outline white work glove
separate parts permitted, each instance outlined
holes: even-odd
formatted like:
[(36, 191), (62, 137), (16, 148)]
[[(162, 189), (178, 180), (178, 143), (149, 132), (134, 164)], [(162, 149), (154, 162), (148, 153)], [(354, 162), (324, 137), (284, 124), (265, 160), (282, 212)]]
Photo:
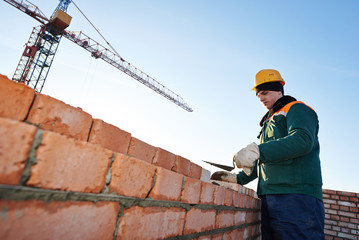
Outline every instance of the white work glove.
[(218, 180), (233, 183), (237, 183), (237, 175), (233, 173), (231, 173), (224, 171), (218, 171), (212, 174), (210, 179), (213, 180)]
[(258, 158), (259, 160), (260, 154), (259, 149), (257, 144), (253, 142), (245, 147), (238, 151), (236, 155), (234, 155), (233, 160), (238, 168), (243, 168), (243, 170), (248, 176), (251, 174), (254, 163)]

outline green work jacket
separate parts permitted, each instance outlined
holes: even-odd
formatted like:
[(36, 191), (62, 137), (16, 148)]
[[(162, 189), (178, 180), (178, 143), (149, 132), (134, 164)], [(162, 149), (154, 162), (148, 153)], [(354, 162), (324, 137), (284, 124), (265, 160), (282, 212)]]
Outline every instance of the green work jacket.
[(242, 184), (246, 184), (258, 177), (258, 185), (257, 192), (260, 197), (269, 194), (303, 194), (310, 195), (322, 200), (322, 180), (319, 153), (318, 130), (319, 128), (317, 115), (314, 110), (301, 102), (295, 101), (287, 104), (263, 122), (263, 126), (260, 135), (260, 142), (259, 146), (260, 154), (260, 158), (256, 162), (252, 172), (249, 177), (242, 171), (237, 176), (238, 183)]

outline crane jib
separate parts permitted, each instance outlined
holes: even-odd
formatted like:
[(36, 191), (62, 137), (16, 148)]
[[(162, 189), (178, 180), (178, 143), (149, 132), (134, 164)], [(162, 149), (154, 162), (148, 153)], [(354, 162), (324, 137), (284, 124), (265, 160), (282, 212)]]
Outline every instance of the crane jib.
[(88, 51), (97, 58), (101, 59), (130, 76), (134, 79), (147, 86), (189, 112), (194, 111), (188, 105), (188, 104), (184, 102), (183, 98), (176, 94), (172, 91), (134, 66), (125, 60), (120, 56), (106, 48), (94, 40), (89, 37), (85, 34), (81, 32), (65, 31), (64, 33), (64, 37), (82, 47)]
[[(194, 112), (184, 101), (183, 98), (172, 91), (122, 58), (115, 50), (111, 51), (81, 32), (69, 32), (64, 30), (69, 24), (71, 20), (71, 16), (67, 15), (66, 12), (71, 0), (61, 0), (57, 7), (51, 16), (50, 20), (43, 14), (37, 6), (28, 1), (20, 0), (4, 0), (4, 1), (30, 16), (44, 25), (34, 29), (29, 39), (12, 80), (23, 82), (32, 87), (38, 92), (41, 92), (56, 52), (58, 46), (62, 36), (63, 36), (90, 52), (93, 57), (101, 59), (110, 64), (151, 89), (158, 93), (189, 112)], [(72, 1), (78, 10), (83, 14), (73, 1)], [(111, 48), (111, 45), (106, 41)]]

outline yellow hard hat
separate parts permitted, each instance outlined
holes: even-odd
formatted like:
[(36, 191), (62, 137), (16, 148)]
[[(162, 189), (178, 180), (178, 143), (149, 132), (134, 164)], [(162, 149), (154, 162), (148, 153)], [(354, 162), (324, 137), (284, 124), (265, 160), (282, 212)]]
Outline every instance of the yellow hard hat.
[(264, 70), (260, 70), (255, 76), (254, 88), (251, 90), (256, 90), (257, 86), (258, 86), (264, 83), (271, 82), (275, 82), (279, 81), (284, 87), (285, 82), (278, 71), (273, 69), (262, 69)]

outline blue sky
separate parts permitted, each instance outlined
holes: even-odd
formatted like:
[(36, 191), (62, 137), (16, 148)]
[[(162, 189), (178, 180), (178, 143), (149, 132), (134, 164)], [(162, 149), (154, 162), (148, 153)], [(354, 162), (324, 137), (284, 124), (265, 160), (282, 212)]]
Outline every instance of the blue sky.
[[(76, 0), (75, 2), (122, 57), (182, 97), (195, 111), (189, 113), (105, 62), (92, 58), (86, 50), (63, 38), (42, 92), (76, 107), (80, 107), (93, 116), (129, 132), (134, 136), (154, 146), (163, 148), (188, 159), (213, 172), (217, 170), (200, 161), (205, 160), (231, 165), (233, 155), (241, 148), (252, 142), (258, 142), (256, 136), (260, 130), (259, 121), (266, 111), (252, 91), (255, 73), (264, 68), (273, 68), (279, 70), (286, 82), (285, 93), (294, 97), (315, 109), (319, 117), (322, 171), (324, 184), (322, 188), (346, 191), (359, 192), (358, 178), (359, 158), (357, 151), (359, 127), (359, 105), (357, 95), (359, 84), (359, 14), (359, 2), (355, 0), (337, 1), (294, 1), (190, 0), (175, 1), (153, 0), (110, 1)], [(38, 22), (5, 2), (0, 2), (0, 9), (0, 72), (11, 78), (33, 27), (38, 26)], [(72, 3), (67, 11), (73, 18), (69, 30), (82, 31), (94, 39), (105, 44)], [(59, 1), (31, 0), (49, 18)], [(256, 181), (246, 186), (255, 189)]]

